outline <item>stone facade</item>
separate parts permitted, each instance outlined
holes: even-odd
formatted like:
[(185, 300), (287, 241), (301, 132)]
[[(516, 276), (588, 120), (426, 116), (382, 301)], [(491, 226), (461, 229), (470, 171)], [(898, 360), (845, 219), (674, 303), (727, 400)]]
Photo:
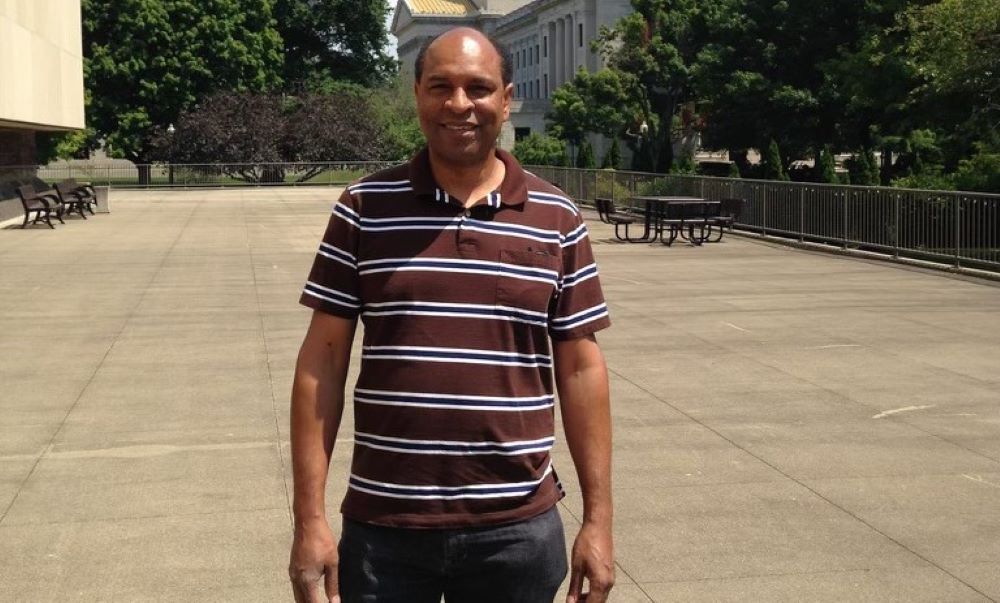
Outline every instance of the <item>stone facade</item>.
[[(602, 26), (611, 26), (632, 11), (630, 0), (559, 0), (507, 1), (467, 0), (464, 14), (445, 15), (420, 12), (420, 0), (399, 0), (391, 32), (397, 37), (402, 73), (412, 75), (416, 54), (424, 40), (454, 26), (468, 25), (493, 34), (508, 46), (514, 57), (514, 77), (515, 99), (510, 120), (501, 136), (501, 147), (510, 148), (516, 139), (545, 129), (545, 113), (549, 110), (551, 93), (559, 86), (572, 79), (578, 69), (596, 71), (604, 66), (602, 57), (589, 48)], [(594, 139), (597, 153), (604, 152), (602, 141)]]
[(0, 166), (35, 164), (35, 132), (40, 131), (67, 131), (81, 129), (85, 126), (84, 113), (83, 58), (80, 0), (0, 0)]

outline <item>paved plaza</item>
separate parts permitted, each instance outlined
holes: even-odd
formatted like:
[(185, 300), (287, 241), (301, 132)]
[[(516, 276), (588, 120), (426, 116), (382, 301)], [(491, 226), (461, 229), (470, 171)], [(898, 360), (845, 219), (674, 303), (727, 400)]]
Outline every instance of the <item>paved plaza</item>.
[[(792, 249), (738, 236), (705, 247), (618, 244), (605, 224), (589, 222), (614, 326), (599, 335), (611, 371), (618, 578), (612, 601), (1000, 601), (1000, 288), (998, 284), (879, 262)], [(285, 564), (291, 537), (288, 401), (295, 358), (310, 312), (296, 303), (338, 188), (282, 188), (168, 191), (112, 191), (111, 212), (48, 229), (0, 228), (0, 601), (289, 601)], [(353, 423), (348, 406), (327, 492), (333, 519), (345, 485)], [(570, 539), (582, 510), (568, 452), (561, 442), (554, 457), (569, 494), (560, 506)]]

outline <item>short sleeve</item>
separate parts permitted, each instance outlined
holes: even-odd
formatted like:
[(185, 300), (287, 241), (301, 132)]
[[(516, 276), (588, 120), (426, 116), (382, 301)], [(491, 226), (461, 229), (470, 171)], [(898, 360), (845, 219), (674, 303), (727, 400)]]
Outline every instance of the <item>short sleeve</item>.
[(598, 276), (598, 268), (594, 258), (587, 228), (581, 216), (577, 214), (572, 230), (565, 234), (561, 245), (562, 263), (558, 294), (549, 316), (549, 331), (551, 339), (566, 340), (582, 337), (608, 327), (611, 323)]
[(358, 248), (360, 233), (360, 211), (353, 198), (346, 189), (333, 208), (327, 227), (299, 301), (306, 306), (333, 315), (346, 318), (356, 318), (360, 312), (361, 306), (358, 270)]

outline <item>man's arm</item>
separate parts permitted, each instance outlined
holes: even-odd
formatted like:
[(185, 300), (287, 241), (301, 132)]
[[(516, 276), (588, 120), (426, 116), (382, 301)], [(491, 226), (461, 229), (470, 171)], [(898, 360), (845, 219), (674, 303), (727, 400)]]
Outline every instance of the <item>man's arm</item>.
[(294, 484), (294, 538), (290, 558), (289, 571), (296, 603), (313, 603), (339, 601), (337, 577), (338, 556), (337, 545), (326, 516), (325, 491), (329, 464), (344, 406), (344, 390), (356, 322), (315, 311), (298, 356), (291, 398), (291, 448)]
[(595, 337), (591, 335), (566, 341), (554, 341), (555, 375), (566, 438), (575, 465), (583, 496), (584, 511), (583, 524), (574, 544), (571, 562), (571, 574), (567, 602), (584, 601), (583, 582), (587, 578), (590, 593), (584, 597), (588, 603), (600, 603), (605, 601), (615, 579), (612, 531), (611, 454), (611, 426), (607, 367)]

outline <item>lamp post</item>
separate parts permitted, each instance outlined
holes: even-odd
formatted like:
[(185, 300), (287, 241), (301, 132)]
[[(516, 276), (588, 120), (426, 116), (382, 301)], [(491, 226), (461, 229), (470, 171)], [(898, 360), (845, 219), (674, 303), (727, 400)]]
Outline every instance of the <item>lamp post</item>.
[(169, 142), (168, 151), (168, 182), (172, 187), (174, 184), (173, 148), (174, 143), (173, 139), (176, 129), (172, 123), (170, 123), (166, 130)]

